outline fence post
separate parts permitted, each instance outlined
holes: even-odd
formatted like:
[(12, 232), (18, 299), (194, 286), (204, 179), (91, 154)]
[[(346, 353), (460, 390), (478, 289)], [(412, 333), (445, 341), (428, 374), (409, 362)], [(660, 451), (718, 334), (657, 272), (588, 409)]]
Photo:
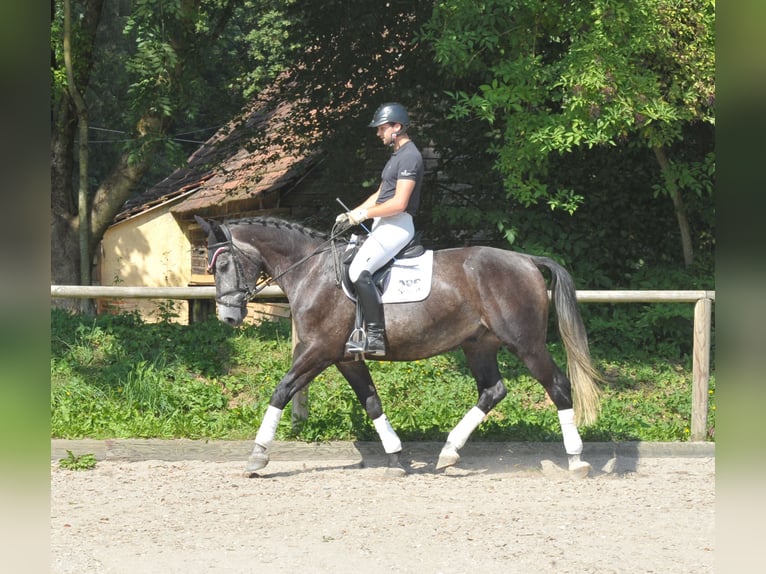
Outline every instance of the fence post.
[(711, 316), (712, 302), (710, 298), (703, 298), (696, 301), (694, 315), (693, 364), (692, 402), (690, 437), (692, 441), (705, 441), (707, 433), (708, 397), (709, 385)]
[[(308, 418), (308, 386), (303, 389), (294, 395), (291, 401), (292, 409), (292, 426), (294, 431), (297, 431), (300, 424)], [(298, 341), (296, 332), (294, 319), (291, 312), (291, 317), (292, 331), (291, 329), (292, 350), (294, 351)]]

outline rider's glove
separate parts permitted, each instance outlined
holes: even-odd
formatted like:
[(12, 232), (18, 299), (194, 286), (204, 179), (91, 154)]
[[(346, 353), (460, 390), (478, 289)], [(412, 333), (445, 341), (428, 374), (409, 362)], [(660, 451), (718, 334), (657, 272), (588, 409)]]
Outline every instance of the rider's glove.
[(344, 214), (347, 216), (348, 220), (351, 225), (357, 225), (368, 219), (366, 209), (356, 209)]

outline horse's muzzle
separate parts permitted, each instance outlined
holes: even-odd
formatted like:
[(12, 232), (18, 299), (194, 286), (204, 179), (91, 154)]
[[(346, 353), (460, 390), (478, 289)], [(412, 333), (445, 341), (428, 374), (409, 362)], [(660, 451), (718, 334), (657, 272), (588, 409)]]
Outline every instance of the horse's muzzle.
[(226, 305), (219, 302), (217, 315), (218, 315), (219, 320), (231, 326), (235, 327), (241, 325), (247, 315), (248, 311), (246, 305)]
[(233, 327), (236, 327), (242, 324), (243, 319), (242, 318), (232, 317), (224, 317), (219, 315), (219, 319), (223, 322)]

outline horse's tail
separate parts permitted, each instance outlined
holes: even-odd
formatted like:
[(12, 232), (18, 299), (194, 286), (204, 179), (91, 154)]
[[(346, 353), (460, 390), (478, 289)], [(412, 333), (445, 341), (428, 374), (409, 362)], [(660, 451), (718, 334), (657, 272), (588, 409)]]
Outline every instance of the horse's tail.
[(538, 266), (547, 268), (552, 273), (551, 292), (558, 319), (558, 327), (566, 350), (568, 375), (572, 384), (574, 411), (577, 424), (591, 424), (596, 421), (600, 408), (600, 390), (597, 384), (601, 377), (591, 363), (589, 347), (586, 331), (577, 304), (575, 287), (571, 276), (563, 267), (547, 257), (531, 256), (533, 262)]

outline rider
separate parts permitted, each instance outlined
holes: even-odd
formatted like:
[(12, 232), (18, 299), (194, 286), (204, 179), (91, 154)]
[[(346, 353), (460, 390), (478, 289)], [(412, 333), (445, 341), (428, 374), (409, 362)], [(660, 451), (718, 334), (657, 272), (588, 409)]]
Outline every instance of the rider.
[[(365, 321), (367, 338), (364, 352), (373, 356), (384, 356), (386, 352), (383, 310), (380, 295), (372, 279), (372, 274), (390, 260), (415, 237), (413, 218), (419, 206), (424, 167), (422, 155), (407, 133), (410, 118), (407, 111), (400, 103), (384, 103), (377, 109), (369, 126), (377, 128), (377, 135), (385, 145), (392, 147), (392, 153), (381, 174), (381, 182), (377, 190), (356, 208), (338, 216), (337, 221), (357, 225), (370, 218), (374, 219), (370, 233), (351, 263), (349, 270), (349, 277), (355, 287)], [(349, 352), (359, 352), (350, 340), (346, 347)]]

